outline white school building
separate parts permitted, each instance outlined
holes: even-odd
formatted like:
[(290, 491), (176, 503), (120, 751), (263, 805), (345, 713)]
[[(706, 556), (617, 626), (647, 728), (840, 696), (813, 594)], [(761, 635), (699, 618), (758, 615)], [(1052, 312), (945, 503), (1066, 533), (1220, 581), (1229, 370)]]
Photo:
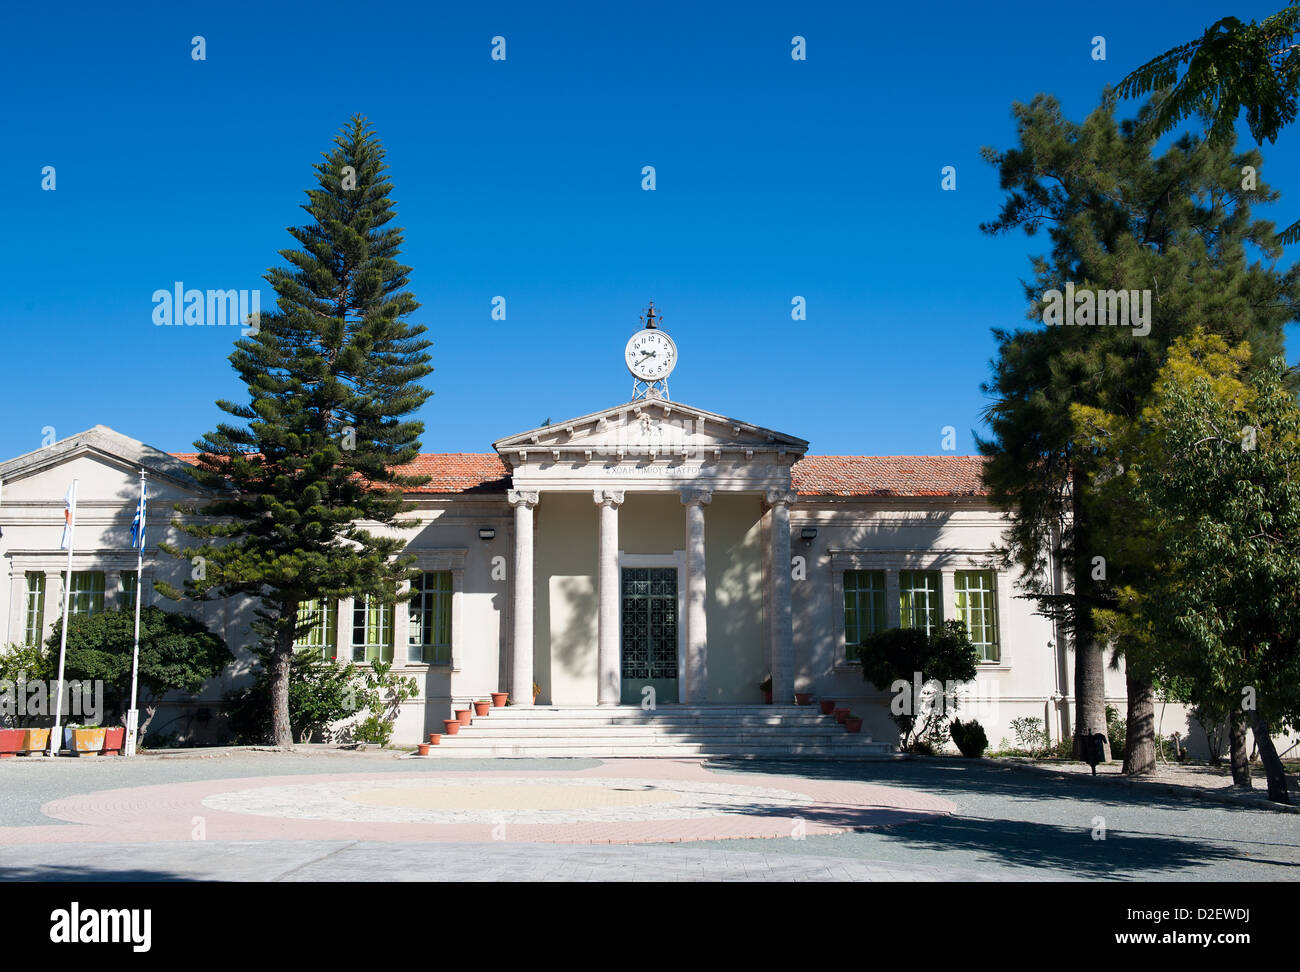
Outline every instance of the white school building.
[[(391, 605), (348, 600), (313, 607), (321, 619), (302, 647), (362, 664), (381, 657), (418, 682), (419, 696), (402, 707), (394, 742), (420, 742), (467, 702), (506, 690), (517, 707), (539, 706), (579, 727), (602, 712), (642, 717), (649, 698), (658, 712), (714, 713), (738, 726), (769, 711), (803, 726), (818, 711), (790, 709), (797, 692), (832, 700), (865, 720), (862, 737), (892, 743), (897, 735), (888, 718), (889, 696), (864, 681), (854, 653), (863, 636), (883, 628), (963, 619), (982, 659), (969, 710), (985, 727), (992, 746), (1013, 738), (1012, 718), (1041, 718), (1054, 741), (1071, 735), (1073, 654), (993, 555), (1007, 520), (982, 491), (979, 458), (952, 456), (829, 456), (809, 454), (809, 442), (795, 435), (668, 398), (666, 380), (677, 351), (661, 328), (635, 334), (626, 354), (636, 379), (633, 400), (497, 439), (489, 453), (422, 454), (409, 470), (430, 480), (409, 494), (417, 524), (403, 533), (418, 574), (413, 598)], [(132, 604), (136, 557), (129, 540), (141, 468), (149, 479), (150, 519), (143, 583), (144, 603), (194, 614), (225, 639), (240, 660), (195, 699), (177, 699), (156, 717), (150, 731), (201, 742), (222, 738), (221, 698), (249, 677), (252, 603), (234, 599), (204, 603), (168, 601), (152, 590), (156, 578), (182, 586), (191, 566), (157, 551), (159, 539), (184, 546), (186, 538), (168, 524), (173, 503), (205, 500), (191, 473), (194, 455), (165, 453), (102, 425), (0, 464), (0, 562), (8, 576), (0, 592), (9, 645), (45, 639), (61, 610), (65, 552), (59, 549), (65, 492), (74, 478), (80, 482), (70, 610), (85, 614)], [(1180, 706), (1156, 706), (1160, 732), (1200, 735)], [(1126, 704), (1122, 671), (1107, 670), (1107, 697), (1123, 713)], [(766, 711), (760, 684), (770, 674), (775, 709)], [(473, 729), (444, 744), (467, 743)]]

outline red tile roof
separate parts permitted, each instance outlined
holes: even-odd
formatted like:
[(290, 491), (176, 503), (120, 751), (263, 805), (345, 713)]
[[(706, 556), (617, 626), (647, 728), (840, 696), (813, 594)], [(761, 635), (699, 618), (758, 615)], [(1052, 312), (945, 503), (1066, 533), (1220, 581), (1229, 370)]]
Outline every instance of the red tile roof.
[(806, 456), (795, 463), (792, 471), (793, 487), (801, 495), (846, 496), (982, 496), (988, 494), (980, 479), (985, 460), (981, 457), (933, 456)]
[[(987, 496), (981, 480), (984, 459), (977, 457), (943, 456), (807, 456), (795, 463), (792, 474), (794, 488), (800, 495), (849, 496)], [(496, 453), (425, 453), (403, 470), (407, 475), (429, 476), (431, 481), (412, 492), (432, 494), (450, 494), (503, 492), (511, 485), (508, 472)], [(176, 458), (192, 464), (197, 460), (197, 453), (173, 453)]]

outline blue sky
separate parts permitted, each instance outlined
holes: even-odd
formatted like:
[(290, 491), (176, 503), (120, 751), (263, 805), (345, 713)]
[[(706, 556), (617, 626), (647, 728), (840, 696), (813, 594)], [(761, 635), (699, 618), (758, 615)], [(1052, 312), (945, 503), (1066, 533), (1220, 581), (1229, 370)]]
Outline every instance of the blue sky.
[[(11, 7), (0, 46), (6, 150), (0, 156), (6, 193), (0, 312), (5, 363), (0, 458), (36, 449), (47, 426), (61, 438), (100, 422), (166, 450), (182, 451), (223, 417), (214, 400), (245, 397), (226, 359), (236, 328), (156, 328), (150, 295), (178, 280), (195, 289), (255, 288), (290, 240), (314, 163), (352, 112), (366, 113), (386, 147), (418, 312), (434, 343), (433, 397), (422, 411), (425, 451), (486, 451), (497, 437), (627, 400), (632, 389), (621, 351), (651, 297), (682, 355), (670, 384), (673, 398), (811, 439), (813, 453), (939, 454), (943, 426), (955, 426), (959, 453), (973, 453), (995, 327), (1022, 324), (1028, 258), (1044, 241), (982, 236), (977, 224), (996, 215), (1002, 196), (978, 149), (1012, 145), (1011, 103), (1050, 91), (1077, 120), (1094, 107), (1104, 86), (1227, 13), (1260, 19), (1284, 3), (907, 4), (893, 10), (869, 4), (326, 3), (80, 4)], [(1283, 224), (1300, 217), (1300, 126), (1266, 149), (1264, 175), (1284, 196), (1262, 214)], [(940, 191), (940, 169), (957, 166), (957, 192)], [(657, 190), (641, 190), (641, 166), (656, 166)], [(806, 37), (807, 61), (791, 60), (791, 36)], [(807, 299), (807, 321), (790, 320), (793, 296)], [(56, 166), (57, 190), (40, 190), (44, 165)], [(492, 36), (506, 37), (506, 61), (490, 59)], [(491, 320), (491, 299), (507, 298), (507, 321)], [(207, 60), (191, 60), (192, 36), (205, 37)], [(1093, 36), (1106, 37), (1107, 60), (1090, 58)]]

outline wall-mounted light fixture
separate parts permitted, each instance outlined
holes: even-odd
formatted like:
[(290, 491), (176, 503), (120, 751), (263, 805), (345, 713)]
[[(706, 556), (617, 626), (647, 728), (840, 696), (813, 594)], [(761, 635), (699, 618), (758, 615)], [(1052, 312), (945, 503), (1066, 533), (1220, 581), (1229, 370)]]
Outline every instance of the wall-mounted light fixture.
[(816, 528), (812, 527), (803, 527), (800, 532), (800, 538), (806, 543), (811, 543), (817, 536), (818, 532)]
[(494, 528), (488, 527), (481, 527), (478, 531), (479, 538), (484, 541), (491, 541), (495, 538), (496, 532)]

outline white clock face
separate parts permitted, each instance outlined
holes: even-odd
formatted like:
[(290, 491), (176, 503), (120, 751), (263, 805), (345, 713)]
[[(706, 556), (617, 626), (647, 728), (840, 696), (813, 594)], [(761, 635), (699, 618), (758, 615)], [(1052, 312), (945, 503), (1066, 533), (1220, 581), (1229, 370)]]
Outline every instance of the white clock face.
[(626, 345), (625, 358), (628, 368), (635, 377), (644, 381), (656, 381), (666, 379), (675, 366), (677, 357), (677, 349), (671, 338), (663, 330), (647, 328), (635, 333)]

